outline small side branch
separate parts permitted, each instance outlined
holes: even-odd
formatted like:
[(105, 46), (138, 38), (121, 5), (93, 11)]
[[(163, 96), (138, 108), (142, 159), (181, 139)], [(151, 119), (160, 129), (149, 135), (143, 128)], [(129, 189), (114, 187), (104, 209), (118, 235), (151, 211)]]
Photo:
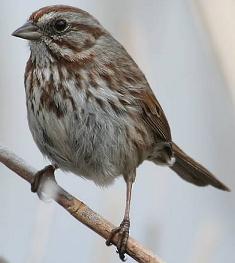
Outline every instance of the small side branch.
[[(49, 193), (51, 198), (53, 199), (65, 209), (74, 217), (83, 224), (87, 226), (106, 240), (107, 240), (112, 230), (115, 226), (102, 217), (91, 209), (85, 204), (81, 201), (74, 197), (59, 186), (53, 178), (53, 176), (48, 176), (48, 180), (50, 184), (50, 189), (53, 189), (53, 195)], [(33, 177), (37, 171), (33, 168), (26, 164), (26, 162), (10, 151), (6, 148), (0, 145), (0, 162), (6, 166), (11, 170), (28, 182), (31, 183), (33, 182)], [(137, 261), (143, 263), (164, 263), (161, 259), (155, 256), (152, 252), (145, 248), (139, 243), (130, 237), (128, 241), (127, 250), (127, 254)], [(114, 245), (118, 244), (115, 238), (113, 241)]]

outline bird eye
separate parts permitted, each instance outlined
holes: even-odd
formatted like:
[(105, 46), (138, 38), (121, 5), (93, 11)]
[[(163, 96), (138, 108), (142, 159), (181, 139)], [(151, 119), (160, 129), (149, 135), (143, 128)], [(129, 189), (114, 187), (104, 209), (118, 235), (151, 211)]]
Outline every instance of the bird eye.
[(68, 25), (66, 21), (63, 19), (58, 19), (60, 20), (56, 20), (54, 24), (54, 27), (57, 32), (62, 32), (66, 29)]

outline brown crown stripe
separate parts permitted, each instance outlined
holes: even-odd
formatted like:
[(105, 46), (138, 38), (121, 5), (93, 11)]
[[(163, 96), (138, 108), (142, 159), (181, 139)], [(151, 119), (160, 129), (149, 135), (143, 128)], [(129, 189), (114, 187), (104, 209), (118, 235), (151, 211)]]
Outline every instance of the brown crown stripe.
[(81, 9), (70, 6), (64, 5), (54, 5), (52, 6), (44, 7), (34, 12), (29, 18), (29, 20), (34, 20), (32, 21), (37, 22), (42, 16), (51, 12), (73, 12), (78, 13), (89, 16), (89, 14)]

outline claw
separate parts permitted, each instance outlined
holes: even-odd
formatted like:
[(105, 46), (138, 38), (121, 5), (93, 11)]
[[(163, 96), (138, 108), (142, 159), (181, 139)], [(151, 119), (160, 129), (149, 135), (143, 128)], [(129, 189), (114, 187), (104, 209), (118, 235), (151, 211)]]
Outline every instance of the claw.
[(120, 225), (120, 226), (112, 230), (110, 235), (106, 242), (107, 247), (108, 246), (112, 245), (113, 242), (112, 241), (114, 237), (118, 234), (117, 249), (117, 253), (118, 253), (121, 260), (123, 261), (127, 260), (125, 258), (125, 256), (129, 234), (130, 223), (129, 219), (124, 219)]

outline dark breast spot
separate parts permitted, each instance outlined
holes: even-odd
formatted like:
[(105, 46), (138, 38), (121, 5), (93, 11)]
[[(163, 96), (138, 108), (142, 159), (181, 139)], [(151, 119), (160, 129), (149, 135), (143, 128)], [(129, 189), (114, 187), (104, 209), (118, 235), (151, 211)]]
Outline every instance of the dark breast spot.
[(48, 110), (54, 112), (59, 119), (63, 117), (64, 115), (64, 113), (59, 105), (55, 105), (57, 104), (53, 101), (50, 101), (48, 106)]
[[(52, 112), (55, 113), (58, 118), (62, 118), (64, 115), (64, 113), (60, 106), (56, 104), (53, 97), (54, 97), (54, 91), (52, 90), (51, 89), (49, 93), (47, 90), (43, 89), (40, 99), (40, 103), (43, 108), (48, 111), (48, 113)], [(50, 85), (52, 85), (51, 83)]]

